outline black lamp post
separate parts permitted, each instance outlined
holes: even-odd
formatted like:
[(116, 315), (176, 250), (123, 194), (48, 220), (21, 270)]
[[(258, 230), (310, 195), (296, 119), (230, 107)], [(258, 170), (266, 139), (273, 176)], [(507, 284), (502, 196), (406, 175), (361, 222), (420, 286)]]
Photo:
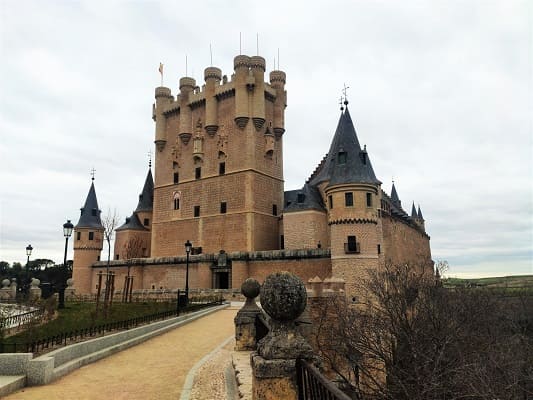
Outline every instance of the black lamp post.
[(189, 256), (192, 249), (192, 244), (188, 239), (185, 244), (186, 256), (186, 286), (185, 288), (187, 303), (188, 305), (189, 297)]
[(68, 221), (63, 225), (63, 231), (65, 239), (64, 260), (61, 276), (61, 280), (59, 290), (59, 299), (58, 308), (61, 309), (65, 308), (64, 299), (65, 295), (66, 281), (68, 279), (67, 264), (67, 258), (68, 240), (72, 233), (74, 227), (70, 220), (66, 220)]
[(31, 255), (33, 248), (30, 243), (26, 248), (27, 259), (26, 270), (26, 282), (24, 286), (24, 290), (26, 294), (29, 293), (30, 282), (29, 281), (29, 259)]

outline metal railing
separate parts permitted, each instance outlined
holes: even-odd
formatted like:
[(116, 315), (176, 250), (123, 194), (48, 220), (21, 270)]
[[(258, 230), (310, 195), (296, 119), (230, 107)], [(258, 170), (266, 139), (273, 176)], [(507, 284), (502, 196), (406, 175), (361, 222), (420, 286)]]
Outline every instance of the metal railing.
[(296, 359), (296, 368), (298, 391), (298, 400), (351, 400), (351, 398), (340, 390), (336, 386), (320, 373), (318, 369), (303, 359)]
[(33, 310), (17, 314), (11, 315), (7, 317), (0, 319), (0, 329), (7, 329), (18, 328), (33, 321), (33, 320), (41, 317), (44, 310), (38, 309)]
[(171, 310), (124, 320), (107, 323), (62, 333), (26, 343), (4, 343), (0, 341), (0, 353), (12, 353), (21, 352), (42, 353), (53, 350), (58, 347), (82, 341), (88, 338), (100, 336), (104, 336), (106, 332), (131, 329), (141, 325), (168, 318), (178, 316), (182, 313), (188, 313), (209, 307), (222, 304), (223, 299), (202, 303), (189, 303), (188, 307), (181, 308), (178, 303), (176, 308)]

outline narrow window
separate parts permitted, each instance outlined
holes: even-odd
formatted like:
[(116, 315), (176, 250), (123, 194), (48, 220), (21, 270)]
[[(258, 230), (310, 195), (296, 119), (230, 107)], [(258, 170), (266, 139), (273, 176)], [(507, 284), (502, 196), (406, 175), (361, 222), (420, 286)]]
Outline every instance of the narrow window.
[(381, 246), (379, 243), (377, 246), (377, 253), (380, 254), (381, 254)]
[(227, 203), (225, 202), (221, 202), (220, 205), (220, 212), (221, 214), (225, 214), (227, 210)]
[(199, 217), (200, 215), (200, 206), (194, 206), (194, 217)]
[(94, 240), (94, 232), (89, 232), (88, 239), (90, 240)]
[(348, 253), (359, 253), (358, 248), (356, 240), (356, 236), (348, 236), (347, 238), (347, 242), (345, 245), (345, 252)]
[(220, 162), (219, 165), (219, 175), (224, 175), (225, 173), (225, 162)]
[(332, 195), (329, 195), (328, 198), (330, 210), (331, 209), (333, 208), (333, 202)]
[(174, 201), (174, 210), (179, 210), (180, 206), (180, 200), (179, 198), (175, 198)]
[(174, 184), (178, 184), (179, 182), (179, 173), (177, 172), (174, 173), (174, 178), (173, 180)]
[(119, 254), (116, 254), (115, 257), (116, 260), (119, 260)]
[(92, 216), (97, 216), (97, 209), (93, 208), (92, 211)]
[(77, 232), (76, 235), (76, 240), (81, 240), (81, 232)]
[(372, 207), (372, 194), (370, 193), (366, 193), (366, 199), (367, 207)]
[(100, 261), (100, 255), (97, 256), (97, 261)]
[(144, 258), (146, 255), (146, 248), (142, 248), (142, 254)]
[(149, 226), (149, 219), (147, 218), (145, 218), (143, 222), (144, 226)]
[(353, 206), (353, 193), (351, 192), (346, 192), (345, 195), (345, 205), (346, 207), (350, 207)]
[(284, 235), (280, 235), (280, 248), (283, 249), (284, 249)]
[(338, 154), (338, 164), (343, 165), (341, 164), (346, 164), (347, 154), (346, 152), (342, 151), (341, 150)]
[(277, 206), (278, 205), (274, 204), (272, 206), (272, 213), (275, 217), (276, 216), (278, 215)]
[(201, 167), (196, 167), (195, 170), (195, 179), (200, 179), (201, 177)]
[(297, 202), (300, 203), (304, 203), (305, 199), (305, 195), (302, 193), (298, 193), (297, 196)]

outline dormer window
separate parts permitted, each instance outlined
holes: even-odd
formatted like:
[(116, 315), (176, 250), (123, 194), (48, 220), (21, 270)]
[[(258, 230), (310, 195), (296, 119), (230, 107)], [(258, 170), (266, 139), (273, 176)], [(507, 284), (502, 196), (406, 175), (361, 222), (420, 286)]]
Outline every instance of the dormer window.
[(305, 199), (305, 195), (302, 193), (298, 193), (297, 196), (297, 202), (300, 203), (304, 203)]
[(97, 216), (97, 209), (93, 208), (92, 211), (92, 216)]
[(347, 153), (345, 151), (341, 150), (338, 154), (338, 164), (341, 165), (346, 164), (347, 157)]

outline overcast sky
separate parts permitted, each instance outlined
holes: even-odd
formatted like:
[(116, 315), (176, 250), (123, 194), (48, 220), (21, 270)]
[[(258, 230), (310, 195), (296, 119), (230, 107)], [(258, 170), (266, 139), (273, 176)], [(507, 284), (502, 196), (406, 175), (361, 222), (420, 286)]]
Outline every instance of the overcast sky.
[(259, 34), (259, 52), (267, 61), (267, 73), (272, 70), (279, 47), (279, 65), (287, 74), (288, 101), (284, 142), (285, 190), (300, 188), (329, 148), (340, 113), (338, 103), (344, 83), (348, 86), (349, 109), (361, 144), (366, 144), (375, 172), (389, 194), (393, 178), (404, 209), (410, 212), (413, 200), (422, 207), (434, 259), (450, 262), (449, 276), (488, 276), (533, 273), (532, 78), (532, 3), (527, 1), (226, 1), (48, 1), (0, 0), (0, 259), (26, 263), (25, 248), (30, 242), (34, 248), (32, 258), (49, 258), (62, 263), (64, 240), (61, 226), (68, 219), (76, 223), (90, 185), (90, 169), (96, 168), (95, 188), (102, 213), (115, 207), (123, 220), (134, 209), (147, 172), (148, 150), (153, 149), (154, 127), (151, 115), (155, 87), (160, 85), (159, 62), (165, 63), (165, 83), (176, 95), (179, 77), (184, 76), (186, 55), (189, 73), (202, 85), (204, 68), (210, 65), (210, 43), (214, 65), (230, 76), (233, 71), (233, 57), (239, 53), (239, 32), (242, 32), (242, 53), (257, 55), (256, 35)]

